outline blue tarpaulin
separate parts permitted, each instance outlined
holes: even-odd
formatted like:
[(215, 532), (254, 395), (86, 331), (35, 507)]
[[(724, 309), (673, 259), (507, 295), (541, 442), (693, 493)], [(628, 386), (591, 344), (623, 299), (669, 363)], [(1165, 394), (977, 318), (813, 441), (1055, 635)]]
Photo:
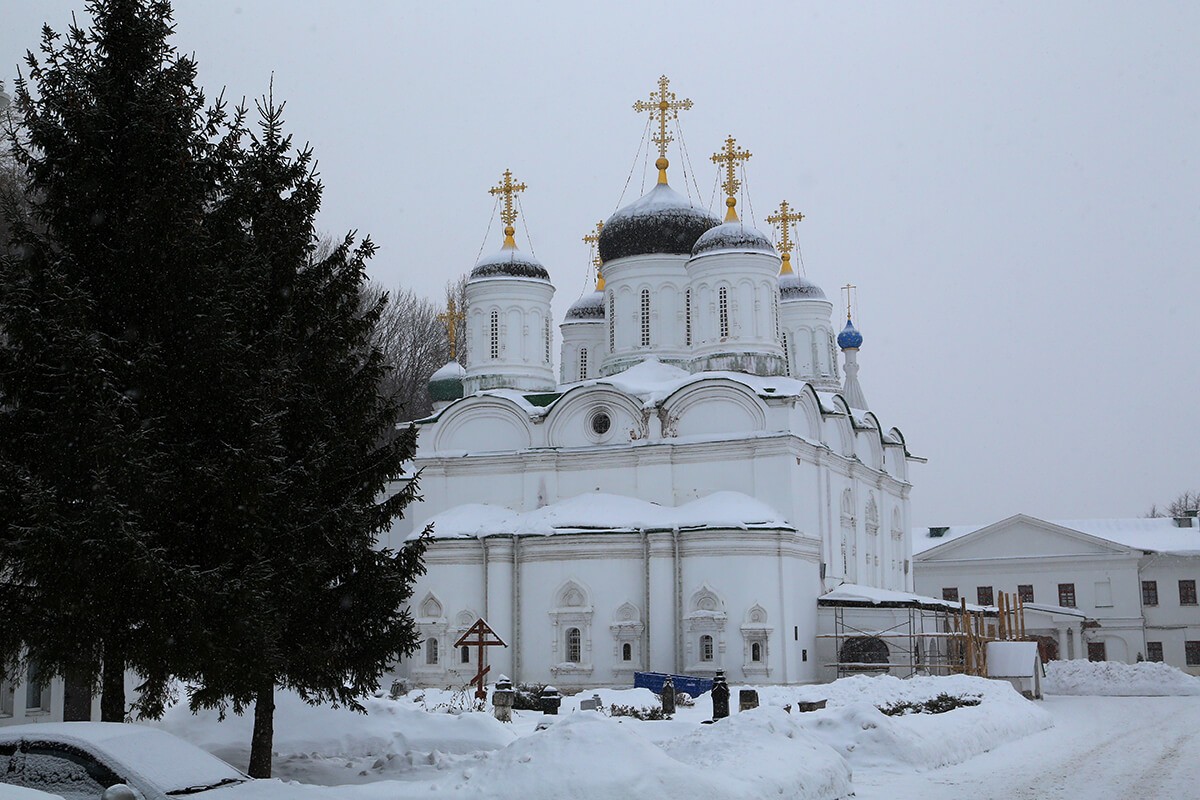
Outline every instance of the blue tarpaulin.
[[(676, 692), (685, 692), (694, 698), (711, 690), (713, 683), (712, 679), (680, 675), (671, 675)], [(634, 688), (648, 688), (657, 694), (661, 694), (663, 686), (668, 675), (664, 673), (650, 672), (634, 672)]]

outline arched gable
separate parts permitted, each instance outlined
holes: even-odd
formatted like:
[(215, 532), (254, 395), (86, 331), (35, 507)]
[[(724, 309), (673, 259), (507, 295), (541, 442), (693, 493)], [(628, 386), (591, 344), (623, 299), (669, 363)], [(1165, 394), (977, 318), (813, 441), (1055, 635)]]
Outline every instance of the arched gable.
[(433, 592), (428, 592), (418, 608), (418, 616), (423, 620), (437, 620), (442, 618), (444, 614), (444, 609), (442, 604)]
[[(626, 443), (635, 438), (641, 438), (646, 435), (644, 418), (639, 404), (626, 394), (606, 385), (579, 386), (565, 393), (549, 411), (546, 421), (547, 444), (552, 447), (574, 447)], [(608, 417), (607, 427), (597, 418), (601, 413)]]
[(764, 430), (766, 426), (766, 406), (746, 385), (724, 378), (708, 378), (681, 387), (664, 401), (662, 406), (667, 422), (663, 435), (672, 436), (710, 435), (726, 433), (746, 433)]
[(590, 592), (583, 584), (574, 579), (568, 579), (555, 591), (555, 608), (561, 611), (591, 612)]
[(528, 449), (532, 441), (532, 427), (527, 413), (512, 400), (494, 395), (481, 395), (460, 400), (447, 409), (439, 421), (433, 444), (433, 451), (501, 452)]

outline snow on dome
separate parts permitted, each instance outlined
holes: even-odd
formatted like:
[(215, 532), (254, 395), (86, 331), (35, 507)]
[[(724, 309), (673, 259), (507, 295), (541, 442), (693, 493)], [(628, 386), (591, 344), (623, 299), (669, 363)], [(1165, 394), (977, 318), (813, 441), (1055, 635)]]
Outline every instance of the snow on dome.
[(733, 221), (722, 224), (707, 231), (697, 240), (692, 250), (692, 255), (697, 256), (710, 252), (731, 250), (760, 252), (777, 255), (775, 248), (769, 238), (763, 233), (741, 221)]
[(456, 361), (451, 361), (435, 372), (430, 378), (430, 382), (449, 379), (456, 379), (460, 380), (465, 377), (466, 371), (464, 367)]
[(434, 525), (434, 538), (466, 538), (505, 534), (520, 535), (549, 535), (561, 532), (703, 529), (793, 528), (780, 514), (763, 502), (738, 492), (721, 491), (676, 507), (663, 506), (631, 497), (601, 493), (582, 494), (527, 512), (517, 512), (505, 507), (481, 504), (466, 504), (454, 507), (432, 517), (428, 522)]
[(604, 292), (600, 291), (596, 291), (585, 295), (575, 302), (568, 310), (565, 316), (565, 320), (584, 322), (601, 321), (605, 319)]
[(846, 325), (837, 337), (837, 342), (840, 348), (844, 350), (849, 349), (856, 349), (861, 347), (863, 340), (861, 333), (857, 330), (850, 319), (847, 319)]
[(644, 196), (614, 213), (605, 223), (599, 237), (599, 255), (604, 262), (631, 256), (657, 253), (690, 255), (693, 247), (702, 234), (720, 224), (720, 219), (671, 189), (667, 184), (658, 184)]
[(549, 281), (549, 274), (542, 264), (534, 257), (514, 248), (509, 247), (481, 259), (472, 270), (469, 277), (471, 281), (487, 278), (498, 277), (528, 278)]
[(823, 300), (827, 299), (823, 290), (818, 286), (804, 277), (794, 273), (779, 276), (779, 289), (782, 302), (815, 299)]
[(428, 388), (431, 399), (435, 402), (443, 402), (456, 400), (464, 397), (464, 387), (463, 380), (467, 371), (456, 361), (451, 361), (435, 372), (429, 379)]

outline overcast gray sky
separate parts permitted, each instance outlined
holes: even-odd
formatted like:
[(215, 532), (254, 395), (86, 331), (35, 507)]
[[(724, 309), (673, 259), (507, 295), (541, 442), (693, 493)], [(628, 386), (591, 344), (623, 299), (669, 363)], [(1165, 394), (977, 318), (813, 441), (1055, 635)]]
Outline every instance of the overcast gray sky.
[[(913, 521), (919, 525), (987, 522), (1019, 511), (1050, 518), (1135, 516), (1200, 483), (1200, 335), (1200, 157), (1200, 3), (781, 3), (351, 2), (176, 0), (177, 47), (198, 57), (202, 84), (236, 99), (265, 93), (271, 76), (296, 138), (313, 144), (326, 188), (321, 227), (336, 234), (355, 227), (382, 246), (371, 270), (377, 280), (440, 298), (443, 284), (471, 268), (483, 244), (494, 202), (487, 192), (507, 166), (530, 187), (521, 198), (534, 250), (553, 275), (557, 316), (585, 289), (589, 252), (580, 238), (615, 209), (633, 164), (645, 121), (630, 109), (666, 73), (678, 95), (696, 103), (681, 121), (704, 203), (710, 199), (715, 169), (708, 159), (729, 133), (755, 154), (747, 167), (749, 197), (758, 226), (782, 198), (806, 213), (799, 237), (807, 273), (834, 299), (847, 281), (859, 285), (862, 385), (882, 424), (902, 429), (912, 452), (930, 461), (913, 469)], [(0, 18), (0, 75), (10, 80), (23, 50), (35, 46), (42, 21), (63, 30), (82, 1), (7, 2)], [(640, 162), (623, 202), (641, 194)], [(678, 152), (672, 152), (672, 184), (683, 189)], [(484, 251), (501, 244), (497, 224)]]

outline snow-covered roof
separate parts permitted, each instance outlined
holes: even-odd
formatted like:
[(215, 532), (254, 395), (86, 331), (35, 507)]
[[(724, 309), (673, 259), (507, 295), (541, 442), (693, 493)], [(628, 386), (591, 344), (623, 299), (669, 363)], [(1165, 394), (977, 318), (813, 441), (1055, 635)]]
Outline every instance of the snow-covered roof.
[[(1173, 518), (1134, 518), (1130, 519), (1101, 519), (1051, 520), (1052, 524), (1100, 538), (1121, 545), (1140, 550), (1185, 555), (1200, 555), (1200, 527), (1179, 528)], [(996, 523), (985, 525), (970, 525), (948, 526), (940, 536), (931, 536), (929, 528), (916, 528), (913, 532), (913, 554), (918, 554), (980, 530)]]
[[(934, 606), (951, 610), (961, 610), (961, 602), (948, 601), (912, 593), (888, 590), (856, 584), (846, 584), (839, 586), (818, 598), (828, 604), (912, 605), (927, 607)], [(997, 612), (994, 606), (983, 606), (967, 603), (966, 608), (973, 612)]]
[(453, 507), (416, 526), (411, 538), (417, 537), (426, 524), (433, 523), (435, 538), (477, 538), (501, 534), (544, 535), (598, 531), (618, 531), (692, 529), (794, 529), (784, 517), (762, 501), (737, 492), (720, 491), (675, 507), (665, 506), (631, 497), (601, 493), (589, 493), (562, 500), (531, 511), (521, 512), (503, 506), (471, 503)]

